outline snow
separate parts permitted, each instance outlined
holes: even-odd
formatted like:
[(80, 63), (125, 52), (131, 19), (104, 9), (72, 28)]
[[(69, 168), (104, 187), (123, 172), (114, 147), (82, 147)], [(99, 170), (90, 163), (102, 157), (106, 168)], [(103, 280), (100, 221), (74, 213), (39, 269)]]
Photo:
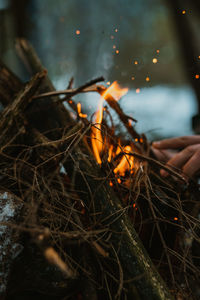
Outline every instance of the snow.
[(2, 193), (0, 193), (0, 294), (4, 292), (6, 290), (6, 286), (7, 280), (9, 273), (11, 261), (20, 253), (22, 249), (21, 245), (17, 243), (13, 243), (12, 238), (12, 230), (9, 226), (3, 225), (1, 225), (1, 222), (5, 223), (8, 222), (12, 222), (13, 219), (19, 209), (20, 209), (21, 205), (14, 203), (14, 197), (9, 194), (6, 192)]

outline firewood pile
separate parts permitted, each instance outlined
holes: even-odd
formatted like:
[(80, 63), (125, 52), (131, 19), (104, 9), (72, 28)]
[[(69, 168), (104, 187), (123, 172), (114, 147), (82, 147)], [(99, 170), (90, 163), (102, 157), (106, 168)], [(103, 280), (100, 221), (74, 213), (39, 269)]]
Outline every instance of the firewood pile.
[[(98, 78), (89, 82), (78, 88), (74, 88), (72, 79), (66, 90), (56, 92), (34, 49), (27, 41), (20, 39), (17, 43), (17, 51), (25, 65), (33, 75), (32, 79), (25, 84), (1, 62), (0, 67), (0, 102), (2, 106), (0, 122), (0, 299), (108, 299), (200, 299), (199, 281), (200, 271), (199, 248), (199, 186), (194, 180), (186, 180), (178, 170), (173, 170), (156, 160), (151, 151), (150, 145), (145, 136), (137, 133), (134, 127), (136, 120), (131, 116), (124, 114), (117, 100), (127, 92), (115, 83), (108, 88), (101, 84), (104, 78)], [(84, 106), (74, 101), (75, 95), (88, 92), (99, 93), (100, 102), (97, 110), (90, 121), (84, 111)], [(118, 116), (120, 124), (128, 134), (117, 132), (112, 116), (112, 109)], [(162, 167), (170, 173), (169, 178), (163, 179), (159, 172)]]

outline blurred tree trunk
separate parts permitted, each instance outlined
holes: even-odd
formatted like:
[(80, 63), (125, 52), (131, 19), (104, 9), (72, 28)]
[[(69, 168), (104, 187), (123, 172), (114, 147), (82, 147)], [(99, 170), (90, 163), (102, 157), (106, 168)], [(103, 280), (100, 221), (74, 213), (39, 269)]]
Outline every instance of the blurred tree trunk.
[(10, 0), (10, 7), (12, 12), (14, 24), (15, 26), (15, 31), (16, 37), (25, 37), (27, 36), (26, 32), (27, 33), (28, 24), (27, 19), (28, 21), (27, 12), (27, 8), (30, 4), (30, 0)]
[[(177, 35), (181, 48), (181, 52), (183, 56), (186, 71), (189, 81), (195, 92), (198, 104), (198, 115), (193, 117), (193, 129), (198, 133), (200, 133), (200, 81), (196, 76), (200, 75), (200, 65), (199, 52), (199, 48), (197, 44), (197, 38), (192, 28), (192, 25), (190, 20), (191, 14), (189, 15), (190, 11), (200, 13), (200, 5), (197, 0), (192, 0), (183, 2), (179, 0), (170, 0), (166, 2), (170, 5), (174, 20), (175, 26), (177, 31)], [(182, 12), (185, 11), (185, 13)]]

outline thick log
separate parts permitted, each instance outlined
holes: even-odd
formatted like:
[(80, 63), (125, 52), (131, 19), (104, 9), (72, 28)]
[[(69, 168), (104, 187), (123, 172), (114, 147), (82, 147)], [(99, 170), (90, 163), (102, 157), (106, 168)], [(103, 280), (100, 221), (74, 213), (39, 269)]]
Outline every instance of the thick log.
[(25, 133), (25, 128), (26, 122), (24, 118), (24, 113), (27, 107), (32, 101), (32, 97), (37, 91), (42, 81), (46, 75), (46, 71), (42, 71), (34, 76), (32, 79), (25, 87), (17, 96), (15, 100), (11, 103), (2, 111), (0, 119), (0, 142), (1, 152), (3, 152), (5, 148), (8, 144), (13, 143), (15, 138), (22, 133)]
[[(83, 190), (79, 194), (80, 198), (85, 201), (86, 207), (90, 207), (89, 211), (101, 216), (101, 222), (104, 220), (103, 224), (108, 227), (109, 231), (112, 232), (110, 243), (117, 254), (126, 280), (130, 280), (134, 279), (133, 284), (136, 286), (141, 299), (160, 300), (172, 299), (172, 298), (166, 286), (151, 261), (136, 233), (126, 213), (126, 209), (123, 208), (119, 200), (106, 181), (102, 182), (99, 178), (106, 178), (105, 175), (96, 164), (82, 144), (81, 149), (77, 145), (70, 156), (70, 160), (67, 160), (64, 164), (65, 168), (69, 175), (75, 172), (75, 186), (77, 191)], [(58, 125), (63, 128), (69, 125), (69, 118), (63, 118), (60, 114), (61, 106), (58, 107), (58, 112), (55, 113), (54, 107), (50, 106), (48, 114), (51, 114), (50, 129), (58, 128)], [(49, 128), (44, 118), (46, 115), (43, 110), (41, 113), (42, 121), (40, 123), (39, 128), (41, 132), (45, 132)], [(36, 120), (38, 119), (30, 117), (30, 114), (27, 114), (32, 125), (38, 128)], [(116, 257), (111, 249), (110, 250), (110, 257)], [(33, 109), (31, 106), (30, 110), (33, 114)], [(66, 144), (63, 150), (62, 151), (66, 150)], [(48, 103), (52, 103), (50, 99)], [(119, 284), (123, 285), (123, 281)], [(51, 139), (54, 137), (51, 134)], [(84, 149), (84, 154), (82, 153)]]
[[(65, 107), (62, 103), (53, 103), (60, 98), (57, 97), (51, 97), (43, 99), (35, 99), (32, 104), (29, 110), (28, 114), (28, 118), (31, 122), (35, 128), (44, 133), (51, 139), (56, 139), (60, 137), (58, 132), (60, 128), (63, 128), (63, 126), (71, 126), (75, 124)], [(43, 71), (45, 69), (32, 46), (24, 39), (18, 39), (16, 42), (16, 48), (19, 55), (22, 60), (29, 71), (32, 75), (39, 72)], [(42, 93), (56, 90), (53, 85), (48, 76), (47, 75), (39, 92)]]
[(5, 106), (13, 101), (16, 95), (23, 86), (23, 85), (16, 75), (14, 74), (0, 61), (0, 103), (4, 106)]
[(64, 165), (67, 172), (71, 175), (75, 168), (76, 171), (75, 184), (77, 190), (81, 190), (80, 195), (81, 199), (85, 201), (87, 207), (93, 207), (93, 213), (101, 218), (97, 220), (97, 224), (100, 220), (104, 220), (104, 226), (109, 228), (112, 233), (110, 240), (110, 242), (116, 250), (124, 273), (126, 280), (134, 279), (132, 284), (137, 287), (138, 293), (142, 299), (156, 300), (160, 299), (172, 299), (172, 298), (164, 282), (158, 273), (144, 248), (127, 215), (126, 210), (122, 206), (120, 201), (110, 187), (106, 180), (101, 183), (100, 178), (107, 178), (92, 159), (87, 164), (84, 157), (80, 158), (80, 152), (71, 154), (72, 162), (67, 161)]

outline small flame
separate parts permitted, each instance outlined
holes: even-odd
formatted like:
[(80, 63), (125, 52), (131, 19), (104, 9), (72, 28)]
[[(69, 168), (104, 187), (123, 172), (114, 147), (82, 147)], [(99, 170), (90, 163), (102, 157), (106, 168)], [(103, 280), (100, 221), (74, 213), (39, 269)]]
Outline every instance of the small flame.
[(79, 103), (81, 102), (77, 103), (77, 110), (79, 117), (83, 118), (87, 118), (87, 114), (85, 114), (81, 113), (81, 103)]
[(111, 162), (113, 151), (113, 146), (112, 144), (109, 148), (108, 155), (108, 162)]
[[(132, 156), (124, 155), (121, 160), (120, 162), (114, 170), (115, 175), (116, 174), (120, 174), (118, 175), (124, 176), (126, 171), (129, 170), (133, 171), (134, 163), (134, 157)], [(131, 145), (130, 147), (129, 145), (124, 147), (123, 151), (127, 153), (127, 154), (131, 152), (132, 150)]]
[[(101, 159), (100, 155), (103, 149), (103, 138), (101, 132), (101, 125), (103, 117), (103, 103), (106, 98), (107, 97), (111, 96), (117, 101), (124, 95), (128, 92), (128, 88), (123, 88), (122, 90), (116, 81), (110, 86), (110, 87), (105, 90), (101, 97), (98, 105), (98, 109), (96, 115), (95, 123), (96, 123), (94, 128), (93, 126), (91, 137), (92, 137), (91, 141), (93, 149), (94, 154), (98, 164), (101, 164)], [(110, 159), (111, 161), (112, 150), (109, 149), (109, 155), (108, 159)]]

